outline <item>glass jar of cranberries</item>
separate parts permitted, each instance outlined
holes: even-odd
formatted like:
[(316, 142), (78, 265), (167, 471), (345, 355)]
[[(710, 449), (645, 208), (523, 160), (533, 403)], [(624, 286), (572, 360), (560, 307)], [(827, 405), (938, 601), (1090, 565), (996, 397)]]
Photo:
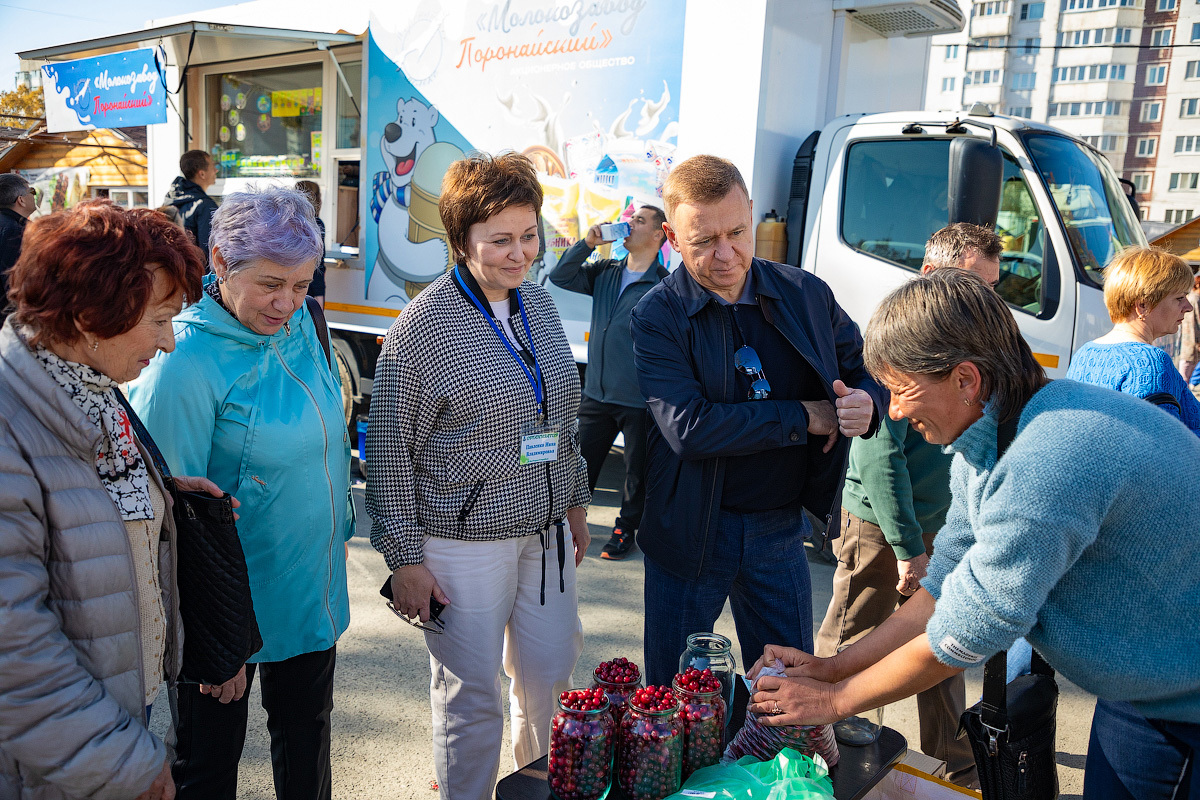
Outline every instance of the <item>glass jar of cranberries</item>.
[(708, 669), (700, 670), (690, 667), (674, 677), (672, 690), (680, 704), (679, 716), (684, 726), (682, 776), (685, 781), (695, 770), (718, 763), (723, 751), (723, 736), (728, 708), (721, 694), (722, 688), (721, 681)]
[(609, 790), (611, 779), (611, 769), (616, 737), (616, 724), (611, 715), (609, 702), (601, 688), (591, 688), (564, 692), (558, 698), (558, 709), (551, 723), (551, 737), (548, 758), (548, 780), (552, 795), (559, 800), (597, 800)]
[(603, 689), (610, 702), (614, 720), (619, 724), (626, 710), (629, 697), (641, 686), (640, 670), (637, 664), (623, 657), (619, 657), (602, 663), (594, 669), (593, 686)]
[(687, 639), (687, 648), (680, 658), (679, 672), (684, 674), (689, 666), (701, 671), (707, 669), (721, 681), (722, 693), (727, 709), (732, 703), (736, 676), (736, 663), (731, 651), (732, 643), (727, 637), (711, 632), (702, 632), (689, 635)]
[(682, 782), (683, 723), (678, 714), (679, 704), (668, 686), (650, 686), (636, 691), (629, 700), (629, 707), (622, 721), (618, 747), (617, 778), (618, 785), (631, 800), (658, 800), (678, 791)]

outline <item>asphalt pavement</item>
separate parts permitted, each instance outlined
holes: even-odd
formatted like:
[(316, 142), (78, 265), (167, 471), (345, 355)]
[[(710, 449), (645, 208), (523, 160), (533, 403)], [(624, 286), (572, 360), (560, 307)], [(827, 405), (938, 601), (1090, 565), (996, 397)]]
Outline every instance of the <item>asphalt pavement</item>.
[[(332, 742), (333, 797), (377, 800), (434, 799), (436, 795), (432, 756), (428, 687), (431, 674), (423, 634), (395, 617), (377, 593), (389, 571), (369, 541), (370, 520), (363, 507), (363, 484), (354, 487), (358, 511), (358, 532), (349, 544), (348, 576), (351, 611), (351, 626), (338, 643)], [(620, 502), (621, 462), (615, 450), (606, 463), (589, 515), (592, 543), (579, 572), (579, 605), (585, 637), (584, 650), (574, 674), (576, 685), (588, 685), (595, 664), (621, 655), (642, 662), (643, 563), (639, 551), (619, 563), (600, 559), (600, 550), (610, 534)], [(1058, 761), (1063, 800), (1078, 798), (1082, 792), (1082, 775), (1094, 698), (1059, 677), (1061, 693), (1058, 711)], [(257, 682), (252, 686), (249, 727), (239, 775), (239, 799), (268, 800), (274, 797), (268, 737)], [(820, 624), (830, 596), (833, 567), (810, 553), (813, 590), (814, 627)], [(919, 743), (915, 701), (911, 699), (887, 706), (883, 723), (901, 732), (915, 749)], [(150, 727), (163, 736), (170, 714), (164, 697), (158, 698)], [(728, 606), (714, 628), (734, 641), (734, 654), (740, 653)], [(501, 748), (501, 778), (514, 770), (507, 724)], [(972, 703), (981, 691), (982, 668), (967, 672), (968, 697)], [(508, 680), (503, 683), (507, 705)]]

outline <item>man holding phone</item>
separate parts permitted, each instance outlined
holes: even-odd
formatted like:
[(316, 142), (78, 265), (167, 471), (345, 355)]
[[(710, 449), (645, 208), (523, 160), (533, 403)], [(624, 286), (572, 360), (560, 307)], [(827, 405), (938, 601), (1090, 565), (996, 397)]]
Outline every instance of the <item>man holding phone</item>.
[(608, 560), (623, 560), (634, 545), (634, 535), (641, 521), (645, 496), (644, 480), (648, 418), (645, 404), (637, 383), (630, 326), (631, 310), (656, 283), (668, 274), (658, 255), (665, 241), (663, 210), (649, 205), (641, 207), (628, 222), (629, 232), (623, 239), (628, 255), (621, 259), (600, 259), (587, 263), (595, 248), (605, 240), (603, 234), (608, 225), (593, 225), (582, 239), (566, 251), (548, 277), (556, 286), (593, 297), (587, 370), (578, 415), (580, 426), (580, 448), (588, 466), (589, 490), (594, 491), (603, 463), (619, 431), (624, 433), (625, 480), (621, 509), (611, 536), (600, 556)]

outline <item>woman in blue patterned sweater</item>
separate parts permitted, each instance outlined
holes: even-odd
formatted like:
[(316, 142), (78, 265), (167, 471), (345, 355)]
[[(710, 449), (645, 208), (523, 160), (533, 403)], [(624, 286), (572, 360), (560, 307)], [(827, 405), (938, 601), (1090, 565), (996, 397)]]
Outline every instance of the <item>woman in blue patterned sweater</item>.
[(1180, 420), (1200, 436), (1200, 404), (1193, 395), (1167, 352), (1153, 344), (1154, 340), (1177, 331), (1186, 314), (1193, 311), (1187, 295), (1193, 283), (1192, 270), (1182, 259), (1159, 248), (1128, 248), (1113, 259), (1105, 273), (1104, 299), (1115, 328), (1107, 334), (1085, 345), (1074, 355), (1067, 373), (1068, 378), (1109, 388), (1149, 400)]

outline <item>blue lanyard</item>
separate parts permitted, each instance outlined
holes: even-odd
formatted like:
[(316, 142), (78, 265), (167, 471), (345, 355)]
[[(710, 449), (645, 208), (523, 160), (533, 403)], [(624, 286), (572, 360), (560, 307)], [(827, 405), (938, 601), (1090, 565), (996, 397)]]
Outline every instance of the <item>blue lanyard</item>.
[(535, 375), (531, 373), (526, 364), (492, 316), (462, 279), (457, 264), (454, 271), (454, 278), (479, 311), (488, 322), (510, 354), (523, 371), (534, 392), (539, 418), (545, 419), (544, 399), (542, 389), (542, 374), (537, 359), (531, 330), (520, 294), (517, 290), (517, 299), (521, 317), (534, 364)]

